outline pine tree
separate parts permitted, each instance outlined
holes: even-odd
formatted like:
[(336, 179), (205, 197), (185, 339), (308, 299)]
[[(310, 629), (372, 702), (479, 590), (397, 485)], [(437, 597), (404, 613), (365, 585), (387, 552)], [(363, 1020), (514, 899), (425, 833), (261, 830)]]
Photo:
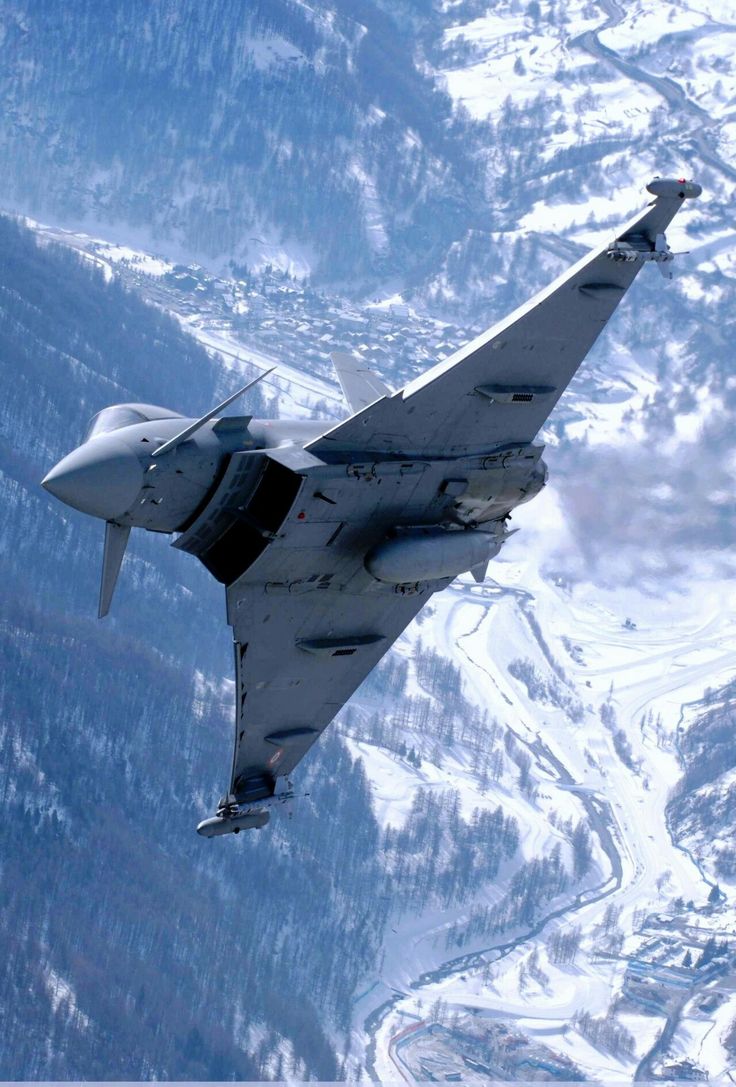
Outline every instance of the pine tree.
[(708, 902), (712, 905), (718, 903), (722, 897), (722, 893), (718, 884), (714, 884), (711, 889), (708, 896)]

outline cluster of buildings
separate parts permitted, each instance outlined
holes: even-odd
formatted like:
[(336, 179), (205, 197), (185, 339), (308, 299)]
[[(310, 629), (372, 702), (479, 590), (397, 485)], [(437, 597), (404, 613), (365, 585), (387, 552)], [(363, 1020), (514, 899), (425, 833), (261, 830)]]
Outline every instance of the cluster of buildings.
[(465, 1015), (456, 1017), (452, 1024), (419, 1022), (392, 1040), (393, 1058), (417, 1081), (451, 1082), (461, 1081), (473, 1084), (488, 1084), (489, 1080), (498, 1081), (551, 1081), (564, 1082), (581, 1081), (586, 1078), (572, 1061), (541, 1043), (530, 1038), (506, 1022)]
[(178, 266), (158, 280), (138, 273), (133, 264), (127, 272), (153, 301), (164, 294), (166, 309), (173, 305), (181, 315), (191, 314), (232, 330), (244, 343), (294, 363), (309, 360), (310, 371), (329, 370), (329, 355), (336, 350), (363, 356), (373, 370), (390, 372), (393, 383), (406, 380), (449, 355), (480, 331), (440, 321), (416, 312), (400, 298), (368, 302), (353, 302), (342, 297), (328, 295), (269, 271), (243, 279), (221, 279), (197, 267)]
[(667, 1014), (687, 996), (704, 986), (709, 986), (700, 999), (704, 1013), (711, 1012), (721, 999), (718, 986), (712, 986), (720, 977), (731, 991), (730, 977), (736, 962), (736, 948), (732, 940), (671, 918), (664, 921), (655, 918), (640, 930), (635, 948), (629, 951), (623, 985), (623, 997), (647, 1012), (657, 1015)]

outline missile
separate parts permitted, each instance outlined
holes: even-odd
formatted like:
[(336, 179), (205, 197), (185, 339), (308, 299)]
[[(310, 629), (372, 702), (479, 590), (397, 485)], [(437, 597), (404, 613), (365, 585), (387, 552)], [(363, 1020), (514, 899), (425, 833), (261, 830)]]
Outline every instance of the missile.
[(505, 537), (472, 529), (454, 530), (432, 528), (428, 529), (412, 529), (383, 542), (371, 550), (365, 560), (365, 567), (376, 580), (393, 584), (403, 584), (452, 578), (481, 564), (485, 564), (499, 552)]
[(211, 838), (229, 833), (238, 833), (242, 830), (261, 828), (267, 824), (270, 817), (268, 811), (260, 810), (255, 810), (232, 816), (222, 815), (217, 815), (200, 822), (196, 829), (198, 834), (207, 838)]

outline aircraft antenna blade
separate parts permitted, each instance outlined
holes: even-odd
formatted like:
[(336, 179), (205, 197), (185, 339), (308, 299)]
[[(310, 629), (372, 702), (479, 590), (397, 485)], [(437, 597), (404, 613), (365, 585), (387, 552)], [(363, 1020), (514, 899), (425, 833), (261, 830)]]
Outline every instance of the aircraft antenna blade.
[(274, 366), (260, 374), (254, 379), (238, 390), (225, 400), (203, 416), (195, 421), (155, 450), (151, 455), (157, 457), (167, 453), (189, 438), (203, 426), (231, 404), (235, 400), (262, 380), (277, 368)]
[(130, 533), (130, 527), (120, 525), (111, 521), (106, 521), (102, 572), (99, 602), (98, 618), (103, 618), (108, 614)]

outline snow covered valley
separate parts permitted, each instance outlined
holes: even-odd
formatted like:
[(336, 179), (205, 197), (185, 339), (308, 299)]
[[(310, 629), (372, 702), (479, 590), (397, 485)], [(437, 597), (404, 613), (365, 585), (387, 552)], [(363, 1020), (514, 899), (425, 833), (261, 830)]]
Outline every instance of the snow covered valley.
[[(690, 1057), (713, 1074), (725, 1072), (733, 1060), (721, 1044), (736, 1011), (736, 995), (720, 976), (674, 978), (673, 991), (684, 984), (691, 1007), (660, 1003), (659, 1017), (642, 984), (632, 985), (633, 964), (646, 960), (655, 989), (661, 967), (678, 966), (693, 939), (696, 958), (712, 932), (720, 939), (733, 930), (733, 908), (706, 905), (715, 878), (670, 833), (666, 815), (667, 800), (681, 773), (675, 746), (684, 708), (701, 698), (704, 686), (726, 683), (735, 674), (733, 586), (726, 582), (659, 601), (637, 591), (604, 592), (591, 585), (564, 586), (540, 574), (539, 526), (521, 535), (493, 569), (491, 586), (458, 583), (437, 600), (432, 619), (433, 641), (460, 666), (469, 696), (503, 722), (533, 759), (526, 790), (503, 778), (481, 795), (468, 775), (462, 752), (447, 752), (440, 772), (433, 765), (424, 778), (433, 787), (459, 787), (467, 811), (479, 804), (499, 802), (520, 819), (523, 856), (546, 856), (558, 841), (568, 849), (563, 820), (583, 817), (594, 838), (593, 862), (584, 879), (548, 903), (531, 925), (489, 940), (487, 933), (462, 937), (478, 901), (451, 919), (430, 916), (418, 931), (415, 919), (397, 934), (386, 983), (406, 995), (394, 998), (377, 1025), (376, 1069), (383, 1078), (407, 1070), (420, 1079), (420, 1027), (432, 1022), (451, 1024), (459, 1012), (506, 1021), (512, 1029), (570, 1058), (586, 1076), (614, 1080), (630, 1078), (641, 1063), (649, 1075), (662, 1069), (644, 1064), (668, 1016), (681, 1017), (668, 1053)], [(534, 689), (513, 678), (508, 666), (519, 657), (535, 664)], [(577, 721), (549, 695), (556, 688), (572, 694), (585, 708)], [(703, 983), (718, 991), (718, 1018), (699, 1012)], [(361, 745), (382, 798), (381, 756)], [(401, 789), (393, 776), (391, 794), (403, 803), (415, 775), (408, 771)], [(608, 1024), (593, 1045), (586, 1015)], [(485, 906), (498, 898), (499, 887), (483, 888), (478, 899)], [(632, 1046), (610, 1029), (612, 1022), (627, 1028)], [(461, 1042), (452, 1070), (463, 1069)], [(573, 954), (560, 944), (572, 935)]]
[[(100, 283), (11, 239), (0, 274), (5, 374), (0, 482), (6, 514), (0, 559), (14, 598), (0, 629), (5, 654), (2, 785), (8, 808), (0, 869), (8, 963), (0, 1058), (7, 1079), (122, 1079), (639, 1080), (736, 1076), (736, 655), (733, 548), (736, 391), (733, 358), (736, 9), (731, 2), (546, 0), (396, 5), (254, 5), (240, 29), (226, 0), (179, 15), (174, 0), (133, 1), (124, 46), (80, 0), (51, 24), (23, 0), (2, 16), (17, 68), (0, 128), (4, 207), (33, 214), (36, 238), (73, 248)], [(550, 485), (513, 517), (514, 534), (480, 586), (464, 577), (432, 600), (298, 770), (303, 797), (265, 832), (204, 852), (191, 827), (209, 811), (231, 749), (232, 672), (219, 590), (192, 560), (151, 539), (133, 539), (109, 622), (92, 620), (100, 535), (41, 494), (37, 482), (102, 404), (143, 398), (197, 414), (276, 363), (246, 404), (255, 415), (337, 419), (345, 410), (328, 358), (332, 350), (354, 351), (397, 388), (530, 296), (648, 200), (641, 188), (653, 173), (694, 176), (705, 192), (672, 222), (673, 282), (645, 268), (543, 431)], [(175, 320), (195, 349), (134, 309), (138, 295)]]
[[(729, 1031), (736, 1016), (736, 989), (731, 985), (736, 900), (703, 844), (709, 832), (692, 819), (686, 834), (668, 818), (668, 804), (684, 772), (677, 745), (703, 708), (704, 692), (723, 689), (736, 678), (736, 620), (728, 554), (691, 552), (679, 542), (671, 551), (671, 569), (640, 555), (644, 571), (621, 580), (579, 560), (576, 521), (569, 517), (570, 490), (574, 491), (574, 451), (553, 437), (550, 487), (516, 513), (514, 534), (481, 587), (464, 577), (434, 599), (334, 724), (368, 774), (387, 870), (412, 893), (390, 905), (381, 950), (354, 997), (347, 1055), (351, 1068), (382, 1080), (452, 1075), (524, 1079), (531, 1068), (545, 1068), (552, 1078), (645, 1079), (693, 1066), (719, 1076), (735, 1063)], [(175, 315), (228, 371), (250, 373), (276, 363), (264, 408), (283, 414), (338, 416), (343, 411), (336, 386), (318, 351), (301, 366), (281, 359), (237, 325), (242, 285), (164, 263), (88, 238), (39, 227), (42, 236), (68, 242)], [(579, 391), (564, 406), (570, 432), (589, 431), (593, 445), (614, 437), (621, 418), (638, 405), (649, 374), (617, 345), (601, 381), (617, 390), (605, 405)], [(348, 302), (318, 306), (331, 339), (378, 340), (388, 326), (417, 344), (447, 335), (442, 323), (387, 307), (375, 314)], [(290, 307), (301, 305), (305, 343), (322, 328), (297, 283), (252, 283), (247, 303), (258, 311), (258, 325), (290, 328)]]

